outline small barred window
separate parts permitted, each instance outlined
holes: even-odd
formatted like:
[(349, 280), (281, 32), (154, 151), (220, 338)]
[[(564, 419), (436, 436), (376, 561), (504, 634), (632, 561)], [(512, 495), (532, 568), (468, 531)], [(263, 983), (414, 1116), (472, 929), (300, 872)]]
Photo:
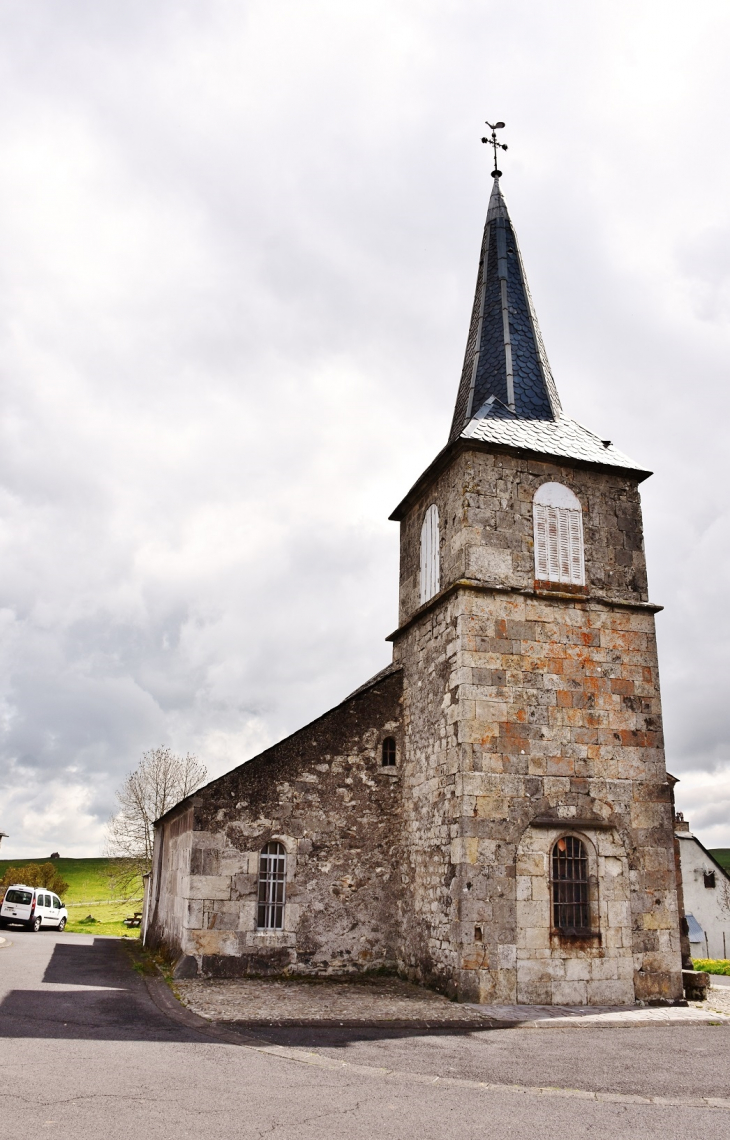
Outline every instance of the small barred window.
[(553, 848), (552, 860), (553, 926), (561, 932), (568, 934), (585, 934), (590, 932), (588, 864), (585, 846), (579, 839), (573, 836), (564, 836), (557, 840)]
[(542, 485), (535, 494), (533, 502), (535, 580), (584, 586), (585, 580), (582, 510), (580, 502), (569, 488), (559, 483), (551, 482)]
[(396, 742), (394, 737), (386, 737), (382, 743), (382, 767), (396, 766)]
[(283, 920), (285, 900), (286, 874), (286, 850), (281, 842), (268, 842), (260, 852), (259, 862), (258, 908), (257, 928), (267, 930), (279, 930), (283, 928)]
[(424, 604), (439, 591), (440, 585), (439, 526), (439, 517), (437, 505), (433, 504), (426, 510), (421, 532), (420, 563), (420, 603)]

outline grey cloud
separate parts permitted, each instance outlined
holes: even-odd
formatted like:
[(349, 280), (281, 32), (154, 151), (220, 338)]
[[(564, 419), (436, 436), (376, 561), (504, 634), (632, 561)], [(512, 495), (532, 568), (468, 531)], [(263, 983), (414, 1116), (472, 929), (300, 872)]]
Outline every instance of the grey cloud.
[[(698, 13), (690, 31), (678, 28), (658, 45), (635, 13), (559, 0), (548, 9), (381, 0), (362, 5), (293, 2), (112, 4), (6, 4), (1, 15), (0, 141), (6, 160), (0, 180), (0, 626), (2, 829), (12, 833), (8, 853), (38, 854), (37, 845), (97, 851), (115, 788), (143, 749), (162, 743), (197, 752), (217, 774), (324, 710), (387, 662), (397, 606), (397, 532), (386, 516), (446, 439), (464, 346), (489, 181), (480, 130), (491, 112), (509, 123), (504, 187), (516, 224), (551, 361), (566, 409), (657, 471), (643, 490), (652, 594), (667, 607), (658, 619), (669, 760), (676, 772), (723, 772), (730, 755), (726, 648), (730, 635), (724, 591), (730, 530), (725, 473), (728, 335), (724, 315), (724, 153), (709, 142), (724, 130), (726, 12)], [(691, 214), (666, 149), (691, 120), (700, 122)], [(623, 54), (627, 36), (642, 62), (635, 67)]]

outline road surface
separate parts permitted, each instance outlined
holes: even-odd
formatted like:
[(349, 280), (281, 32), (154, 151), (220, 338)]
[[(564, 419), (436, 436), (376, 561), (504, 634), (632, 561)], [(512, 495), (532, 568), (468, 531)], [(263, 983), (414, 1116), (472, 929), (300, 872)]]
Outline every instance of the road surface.
[[(34, 933), (4, 931), (11, 944), (0, 951), (0, 1132), (8, 1140), (51, 1132), (79, 1140), (187, 1140), (191, 1137), (281, 1140), (441, 1140), (501, 1137), (523, 1140), (639, 1140), (726, 1140), (730, 1133), (730, 1028), (718, 1026), (615, 1028), (502, 1029), (463, 1033), (366, 1030), (269, 1030), (265, 1036), (221, 1033), (158, 1007), (120, 940), (49, 932)], [(700, 1098), (720, 1098), (715, 1108)]]

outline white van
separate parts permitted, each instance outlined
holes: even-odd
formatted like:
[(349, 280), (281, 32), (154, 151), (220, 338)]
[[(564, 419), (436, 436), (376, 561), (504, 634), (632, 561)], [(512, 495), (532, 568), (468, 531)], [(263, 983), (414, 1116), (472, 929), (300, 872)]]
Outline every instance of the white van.
[(35, 888), (20, 884), (14, 884), (7, 889), (0, 908), (0, 928), (13, 924), (22, 925), (36, 933), (43, 928), (53, 928), (61, 932), (65, 928), (68, 916), (66, 908), (59, 898), (46, 888)]

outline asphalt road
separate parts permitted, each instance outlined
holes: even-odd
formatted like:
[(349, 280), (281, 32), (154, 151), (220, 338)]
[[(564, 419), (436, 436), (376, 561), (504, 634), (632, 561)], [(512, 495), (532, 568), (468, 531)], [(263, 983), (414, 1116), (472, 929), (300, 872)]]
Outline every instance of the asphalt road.
[[(508, 1029), (462, 1033), (302, 1030), (267, 1031), (266, 1036), (218, 1034), (164, 1013), (153, 1000), (120, 941), (49, 932), (33, 933), (6, 931), (13, 944), (0, 950), (0, 1132), (10, 1140), (50, 1131), (82, 1140), (221, 1138), (281, 1140), (381, 1140), (504, 1137), (534, 1140), (576, 1140), (591, 1136), (627, 1140), (726, 1140), (730, 1133), (730, 1108), (681, 1103), (684, 1098), (730, 1097), (730, 1029), (724, 1026), (613, 1028)], [(667, 1097), (668, 1104), (646, 1101), (650, 1097)]]

